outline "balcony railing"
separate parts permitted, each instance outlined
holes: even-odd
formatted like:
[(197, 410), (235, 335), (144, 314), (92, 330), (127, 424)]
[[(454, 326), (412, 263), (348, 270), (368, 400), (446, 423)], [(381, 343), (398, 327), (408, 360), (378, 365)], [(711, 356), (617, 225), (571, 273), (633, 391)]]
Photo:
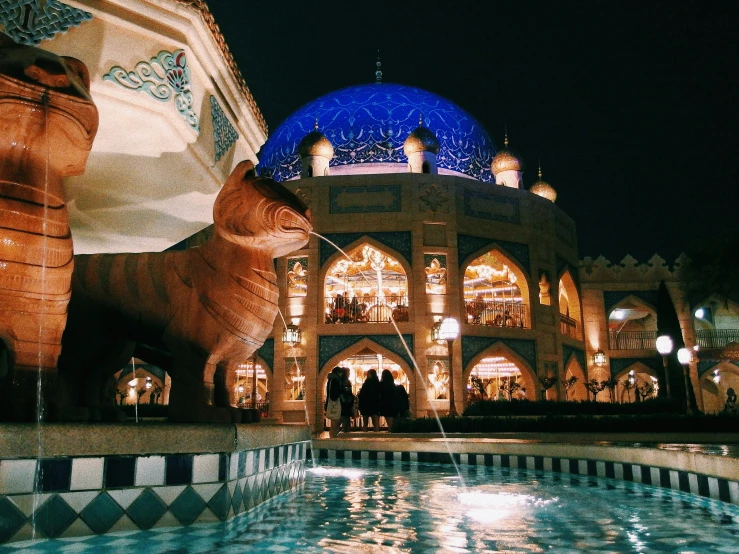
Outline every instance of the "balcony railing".
[(729, 343), (734, 342), (739, 343), (739, 330), (735, 329), (718, 329), (716, 330), (700, 330), (696, 331), (697, 344), (702, 348), (708, 349), (721, 348), (726, 347)]
[(645, 331), (626, 331), (618, 332), (612, 329), (609, 333), (609, 348), (612, 350), (655, 350), (656, 346), (657, 330)]
[(475, 300), (465, 301), (465, 305), (467, 316), (467, 322), (474, 325), (484, 325), (502, 327), (512, 327), (529, 328), (528, 312), (528, 308), (525, 304), (494, 301)]
[(580, 339), (580, 336), (578, 328), (578, 324), (576, 320), (564, 314), (560, 314), (560, 330), (561, 334), (568, 336), (575, 339)]
[(408, 296), (391, 296), (389, 297), (372, 297), (354, 298), (345, 300), (327, 299), (325, 311), (325, 323), (367, 323), (388, 322), (391, 318), (397, 321), (409, 321)]

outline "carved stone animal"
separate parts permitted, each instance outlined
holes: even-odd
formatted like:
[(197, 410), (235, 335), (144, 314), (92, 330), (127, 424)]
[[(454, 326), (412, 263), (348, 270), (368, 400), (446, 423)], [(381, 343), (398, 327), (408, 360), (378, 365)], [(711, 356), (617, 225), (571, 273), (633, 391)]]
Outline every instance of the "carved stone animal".
[(66, 321), (73, 267), (73, 248), (62, 181), (63, 177), (83, 173), (98, 125), (98, 112), (89, 94), (89, 74), (83, 63), (76, 59), (58, 56), (37, 48), (17, 44), (0, 32), (0, 391), (0, 418), (7, 420), (33, 420), (48, 407), (56, 388), (56, 368)]
[(64, 393), (71, 405), (98, 405), (97, 391), (110, 375), (122, 367), (133, 352), (133, 342), (144, 345), (149, 353), (163, 352), (171, 354), (171, 367), (166, 367), (172, 378), (169, 408), (170, 420), (191, 421), (228, 420), (228, 411), (211, 408), (229, 406), (227, 387), (235, 381), (235, 367), (247, 360), (271, 332), (278, 309), (278, 294), (273, 259), (287, 254), (306, 245), (311, 228), (309, 210), (297, 197), (275, 181), (255, 176), (251, 162), (242, 162), (233, 171), (215, 201), (213, 234), (204, 245), (182, 251), (134, 254), (101, 254), (76, 256), (69, 324), (64, 336), (59, 372), (65, 381)]

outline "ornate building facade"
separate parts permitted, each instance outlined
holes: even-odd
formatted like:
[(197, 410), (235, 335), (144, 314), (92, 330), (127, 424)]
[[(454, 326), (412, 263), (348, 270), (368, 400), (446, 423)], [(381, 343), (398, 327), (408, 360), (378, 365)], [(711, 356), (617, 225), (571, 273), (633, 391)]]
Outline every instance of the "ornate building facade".
[[(254, 360), (244, 360), (233, 390), (233, 406), (257, 402), (274, 418), (321, 427), (326, 376), (335, 365), (349, 366), (356, 391), (369, 369), (388, 369), (409, 391), (414, 416), (450, 411), (450, 389), (458, 412), (475, 399), (586, 399), (634, 401), (652, 396), (665, 384), (661, 358), (656, 351), (658, 286), (664, 280), (679, 318), (683, 341), (694, 353), (687, 366), (699, 408), (712, 412), (723, 409), (728, 390), (739, 387), (739, 305), (714, 298), (685, 299), (679, 279), (680, 259), (670, 268), (657, 255), (644, 265), (628, 257), (618, 264), (578, 257), (576, 223), (555, 204), (557, 192), (541, 178), (527, 190), (523, 188), (524, 161), (505, 145), (500, 152), (476, 119), (445, 98), (410, 86), (383, 83), (379, 64), (376, 82), (330, 93), (301, 107), (268, 137), (266, 125), (204, 2), (197, 0), (70, 0), (66, 3), (4, 0), (0, 26), (15, 40), (81, 59), (90, 70), (91, 93), (100, 113), (100, 128), (84, 175), (66, 179), (75, 253), (163, 250), (184, 242), (197, 246), (212, 218), (212, 201), (233, 167), (243, 159), (259, 160), (259, 172), (281, 181), (310, 205), (316, 232), (305, 249), (276, 261), (282, 315)], [(166, 402), (170, 378), (154, 366), (134, 362), (134, 377), (122, 372), (118, 386), (122, 401)], [(460, 322), (460, 336), (450, 343), (433, 341), (433, 328), (449, 316)], [(286, 328), (301, 330), (299, 342), (283, 340)], [(586, 387), (592, 382), (612, 381), (611, 388)]]

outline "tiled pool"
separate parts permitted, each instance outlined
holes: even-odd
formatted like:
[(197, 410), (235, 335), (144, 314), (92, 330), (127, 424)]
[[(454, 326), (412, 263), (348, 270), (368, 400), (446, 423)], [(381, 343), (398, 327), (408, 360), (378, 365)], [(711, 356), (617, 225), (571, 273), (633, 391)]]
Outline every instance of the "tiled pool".
[(227, 523), (199, 524), (180, 529), (164, 529), (75, 539), (16, 544), (0, 548), (0, 552), (22, 552), (29, 554), (59, 552), (152, 553), (335, 552), (339, 553), (444, 552), (736, 552), (739, 541), (739, 507), (725, 503), (680, 492), (635, 483), (588, 476), (576, 476), (542, 471), (479, 466), (461, 466), (462, 480), (450, 466), (401, 462), (381, 464), (367, 461), (338, 460), (308, 471), (306, 482), (295, 491), (285, 493)]

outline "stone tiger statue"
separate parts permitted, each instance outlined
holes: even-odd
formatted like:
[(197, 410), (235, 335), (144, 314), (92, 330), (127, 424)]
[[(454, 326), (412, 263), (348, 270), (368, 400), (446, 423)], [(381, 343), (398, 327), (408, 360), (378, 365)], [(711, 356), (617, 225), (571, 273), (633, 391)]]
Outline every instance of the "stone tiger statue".
[(228, 386), (235, 382), (235, 368), (249, 358), (271, 332), (278, 310), (278, 292), (273, 260), (304, 246), (312, 229), (310, 212), (299, 198), (271, 179), (255, 177), (253, 163), (245, 161), (234, 169), (215, 201), (213, 234), (203, 245), (185, 250), (154, 253), (76, 255), (68, 322), (58, 369), (65, 386), (64, 394), (69, 405), (98, 405), (102, 384), (134, 354), (135, 344), (152, 354), (147, 361), (164, 366), (172, 378), (169, 408), (170, 421), (229, 421), (231, 411), (213, 409), (229, 406)]
[(90, 95), (90, 78), (86, 66), (79, 60), (50, 53), (41, 49), (16, 43), (6, 35), (0, 32), (0, 419), (33, 421), (46, 417), (45, 411), (56, 395), (56, 368), (66, 321), (73, 267), (73, 247), (63, 182), (63, 177), (83, 174), (98, 126), (98, 112)]

